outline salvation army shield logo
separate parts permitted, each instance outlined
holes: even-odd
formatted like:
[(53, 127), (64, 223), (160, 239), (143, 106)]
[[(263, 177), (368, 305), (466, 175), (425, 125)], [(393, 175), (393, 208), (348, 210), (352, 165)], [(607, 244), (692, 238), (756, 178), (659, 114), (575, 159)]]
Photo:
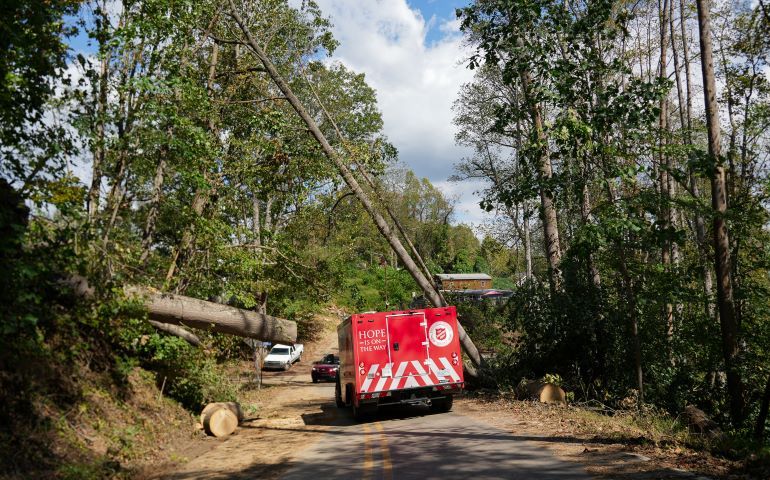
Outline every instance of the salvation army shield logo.
[(432, 344), (438, 347), (444, 347), (450, 344), (454, 336), (454, 332), (451, 326), (446, 322), (442, 321), (438, 321), (431, 326), (429, 332), (429, 339)]

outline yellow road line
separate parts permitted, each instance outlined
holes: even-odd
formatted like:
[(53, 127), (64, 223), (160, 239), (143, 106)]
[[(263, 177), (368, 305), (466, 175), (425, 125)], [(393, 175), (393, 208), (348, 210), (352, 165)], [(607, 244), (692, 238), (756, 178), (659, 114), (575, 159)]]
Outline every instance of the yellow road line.
[(363, 479), (370, 479), (373, 467), (373, 456), (371, 440), (369, 435), (370, 429), (368, 424), (363, 424), (364, 436), (364, 466)]
[(384, 480), (392, 480), (393, 478), (392, 465), (388, 442), (382, 426), (380, 423), (375, 423), (374, 426), (378, 430), (379, 434), (380, 444), (382, 452), (383, 462), (383, 476)]

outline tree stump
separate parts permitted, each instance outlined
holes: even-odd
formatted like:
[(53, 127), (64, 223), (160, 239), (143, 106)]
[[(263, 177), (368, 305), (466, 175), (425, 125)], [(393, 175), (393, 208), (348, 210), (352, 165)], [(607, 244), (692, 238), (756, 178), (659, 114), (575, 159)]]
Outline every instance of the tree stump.
[(208, 434), (219, 438), (228, 436), (234, 432), (238, 425), (238, 418), (233, 412), (226, 408), (216, 408), (205, 416), (203, 424), (205, 430)]

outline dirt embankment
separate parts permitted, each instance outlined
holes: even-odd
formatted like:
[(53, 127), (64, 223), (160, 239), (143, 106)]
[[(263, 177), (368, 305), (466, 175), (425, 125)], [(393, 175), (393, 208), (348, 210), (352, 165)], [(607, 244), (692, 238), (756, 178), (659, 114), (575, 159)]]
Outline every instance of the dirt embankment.
[[(55, 380), (51, 379), (32, 396), (25, 410), (10, 408), (6, 415), (24, 415), (23, 419), (11, 424), (5, 424), (0, 445), (4, 473), (0, 473), (2, 479), (52, 478), (61, 479), (83, 479), (111, 477), (122, 478), (130, 476), (137, 469), (181, 456), (196, 435), (194, 418), (176, 402), (162, 396), (154, 373), (134, 367), (117, 384), (108, 372), (98, 372), (78, 363), (68, 366), (78, 373), (58, 379), (63, 384), (59, 392), (54, 389)], [(36, 445), (40, 447), (35, 451), (29, 452)]]

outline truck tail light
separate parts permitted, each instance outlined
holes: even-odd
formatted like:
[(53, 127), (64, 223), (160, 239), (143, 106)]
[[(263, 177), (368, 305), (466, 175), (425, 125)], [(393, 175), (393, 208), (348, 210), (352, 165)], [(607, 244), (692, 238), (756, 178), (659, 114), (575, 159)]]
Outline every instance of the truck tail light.
[(458, 356), (457, 352), (452, 352), (452, 358), (457, 358)]
[(364, 368), (364, 363), (362, 362), (359, 363), (359, 368), (362, 369)]
[(362, 368), (359, 369), (359, 374), (361, 375), (365, 375), (366, 371), (365, 373), (365, 370)]
[(455, 365), (459, 364), (458, 363), (458, 359), (457, 358), (453, 358), (452, 360), (452, 364)]

